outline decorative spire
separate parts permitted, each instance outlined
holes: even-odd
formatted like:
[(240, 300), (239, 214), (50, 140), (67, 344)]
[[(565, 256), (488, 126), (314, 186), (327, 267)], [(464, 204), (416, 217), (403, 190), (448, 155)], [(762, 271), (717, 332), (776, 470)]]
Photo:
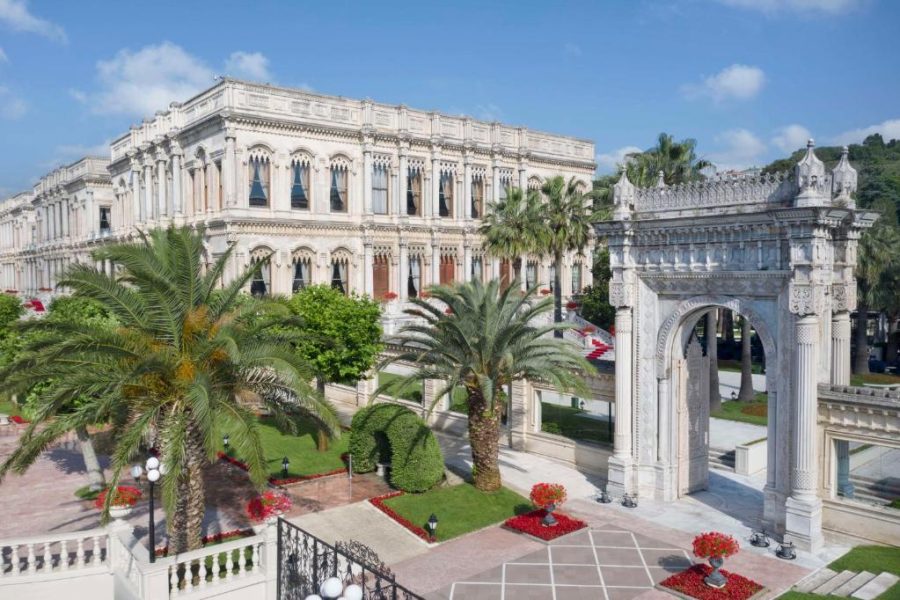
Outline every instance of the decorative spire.
[(851, 165), (848, 157), (849, 151), (847, 146), (843, 146), (841, 157), (838, 163), (832, 171), (832, 194), (836, 202), (854, 208), (854, 203), (851, 195), (857, 191), (857, 172)]
[(631, 208), (633, 204), (635, 196), (635, 187), (630, 181), (627, 176), (627, 168), (623, 166), (620, 178), (613, 187), (613, 200), (615, 205), (614, 218), (619, 219), (630, 218)]
[(665, 187), (664, 172), (663, 170), (658, 171), (657, 187), (661, 187), (659, 188)]
[(825, 165), (814, 153), (815, 144), (813, 139), (809, 139), (807, 145), (807, 152), (803, 159), (796, 165), (795, 170), (797, 183), (799, 187), (798, 206), (810, 206), (823, 205), (825, 201), (825, 190), (826, 176)]

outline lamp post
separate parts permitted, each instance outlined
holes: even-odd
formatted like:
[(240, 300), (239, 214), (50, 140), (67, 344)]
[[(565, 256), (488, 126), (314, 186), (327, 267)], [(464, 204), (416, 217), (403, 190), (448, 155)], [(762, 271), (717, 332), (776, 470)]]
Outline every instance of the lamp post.
[(427, 522), (430, 533), (432, 538), (436, 540), (436, 529), (438, 525), (438, 519), (436, 514), (432, 513)]
[(223, 435), (223, 442), (224, 452), (227, 456), (228, 455), (229, 449), (230, 438), (228, 434), (227, 433)]
[(282, 468), (283, 478), (287, 479), (288, 475), (288, 471), (290, 464), (289, 457), (285, 456), (282, 461)]
[(165, 467), (156, 456), (150, 456), (146, 461), (143, 468), (139, 465), (134, 465), (131, 470), (131, 474), (138, 482), (142, 474), (146, 473), (149, 490), (149, 525), (148, 529), (149, 539), (149, 562), (154, 563), (156, 559), (155, 550), (155, 546), (154, 485), (166, 471)]

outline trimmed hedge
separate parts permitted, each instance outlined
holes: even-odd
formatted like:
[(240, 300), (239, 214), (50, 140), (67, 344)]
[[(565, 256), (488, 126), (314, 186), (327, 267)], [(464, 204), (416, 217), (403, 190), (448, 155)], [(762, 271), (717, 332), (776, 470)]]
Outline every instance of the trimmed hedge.
[(438, 443), (429, 427), (411, 410), (400, 405), (383, 403), (364, 408), (357, 412), (352, 421), (349, 450), (352, 456), (354, 473), (362, 473), (375, 471), (381, 451), (389, 451), (391, 466), (390, 482), (394, 487), (407, 492), (421, 492), (430, 489), (442, 479), (444, 474), (444, 460)]

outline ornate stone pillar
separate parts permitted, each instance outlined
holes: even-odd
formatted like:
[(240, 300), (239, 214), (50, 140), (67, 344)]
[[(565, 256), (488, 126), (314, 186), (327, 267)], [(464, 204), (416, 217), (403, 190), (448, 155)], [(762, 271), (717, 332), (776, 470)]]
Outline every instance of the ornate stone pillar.
[(370, 144), (364, 144), (363, 149), (363, 214), (369, 215), (373, 214), (372, 197), (373, 165), (373, 158)]
[(61, 203), (62, 213), (62, 220), (63, 236), (67, 239), (72, 238), (71, 225), (71, 205), (70, 200), (67, 196)]
[(140, 167), (137, 163), (136, 159), (132, 158), (130, 176), (130, 180), (132, 207), (132, 222), (125, 225), (134, 225), (140, 222), (142, 213), (141, 207), (140, 178)]
[(791, 463), (791, 494), (786, 503), (786, 527), (785, 538), (794, 542), (799, 548), (814, 551), (822, 546), (821, 521), (821, 502), (817, 495), (818, 459), (817, 429), (816, 424), (818, 398), (817, 393), (817, 348), (819, 341), (819, 317), (813, 313), (802, 316), (798, 315), (795, 326), (795, 345), (793, 423)]
[(374, 262), (373, 241), (370, 236), (369, 237), (364, 238), (364, 261), (363, 268), (364, 288), (365, 294), (370, 297), (374, 297), (373, 264)]
[(851, 324), (849, 312), (844, 311), (832, 313), (831, 342), (831, 383), (838, 385), (850, 385), (850, 376), (851, 372), (850, 357)]
[(439, 285), (440, 281), (440, 264), (441, 256), (438, 238), (436, 236), (432, 238), (432, 242), (429, 247), (430, 257), (430, 285)]
[(471, 242), (468, 237), (464, 240), (463, 255), (463, 265), (464, 271), (462, 281), (467, 282), (472, 279), (472, 253)]
[(439, 151), (433, 151), (431, 165), (431, 174), (430, 197), (426, 205), (424, 216), (429, 217), (439, 217), (439, 199), (440, 179), (441, 175), (440, 170), (440, 156)]
[(144, 221), (147, 222), (153, 220), (154, 214), (153, 203), (152, 166), (148, 159), (143, 165), (144, 183)]
[(233, 129), (226, 128), (225, 133), (225, 156), (222, 165), (223, 189), (227, 207), (233, 207), (237, 205), (236, 184), (236, 176), (238, 172), (238, 167), (235, 148), (235, 140), (236, 134)]
[[(462, 220), (472, 220), (472, 172), (471, 157), (467, 151), (464, 160), (464, 168), (462, 198), (462, 213), (456, 217)], [(469, 279), (470, 269), (466, 271), (465, 280)]]
[(161, 152), (157, 157), (157, 171), (158, 193), (158, 213), (160, 218), (168, 216), (167, 195), (168, 180), (166, 167), (167, 161)]
[(527, 193), (527, 169), (524, 163), (520, 162), (518, 169), (518, 187), (522, 190), (523, 194)]
[(499, 199), (500, 181), (499, 166), (495, 158), (492, 168), (492, 200), (496, 203)]
[(172, 150), (172, 168), (173, 190), (172, 199), (173, 211), (174, 217), (179, 217), (183, 216), (183, 191), (182, 189), (183, 175), (181, 167), (182, 152), (179, 146)]
[(407, 282), (409, 274), (409, 269), (408, 246), (405, 240), (401, 239), (399, 245), (398, 292), (400, 302), (402, 303), (408, 301), (408, 287)]
[(406, 206), (408, 190), (408, 162), (407, 153), (405, 148), (401, 148), (399, 156), (399, 190), (398, 197), (394, 203), (396, 208), (393, 214), (402, 215), (406, 215)]
[(609, 461), (608, 484), (608, 491), (614, 495), (619, 495), (632, 492), (631, 474), (633, 461), (632, 438), (633, 391), (632, 387), (633, 365), (632, 353), (633, 347), (633, 322), (632, 307), (622, 306), (616, 309), (615, 324), (616, 333), (615, 358), (615, 382), (616, 416), (614, 432), (614, 452)]

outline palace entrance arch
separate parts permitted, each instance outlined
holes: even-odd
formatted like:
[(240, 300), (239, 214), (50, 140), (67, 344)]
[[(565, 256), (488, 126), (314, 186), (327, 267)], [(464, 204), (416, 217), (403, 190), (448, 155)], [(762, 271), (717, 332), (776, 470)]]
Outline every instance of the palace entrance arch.
[(703, 358), (696, 339), (691, 338), (697, 320), (713, 308), (727, 308), (748, 317), (758, 332), (766, 352), (769, 430), (767, 482), (764, 491), (763, 524), (805, 550), (821, 546), (821, 471), (815, 434), (819, 383), (849, 384), (850, 311), (856, 307), (856, 284), (853, 274), (858, 236), (878, 215), (855, 208), (856, 175), (845, 153), (831, 173), (817, 157), (811, 140), (806, 154), (791, 173), (726, 176), (684, 185), (635, 188), (624, 173), (614, 188), (615, 209), (612, 220), (594, 224), (598, 235), (608, 238), (611, 268), (610, 301), (616, 308), (616, 424), (613, 456), (609, 462), (609, 490), (669, 501), (703, 484), (706, 457), (697, 450), (710, 425), (701, 408)]

